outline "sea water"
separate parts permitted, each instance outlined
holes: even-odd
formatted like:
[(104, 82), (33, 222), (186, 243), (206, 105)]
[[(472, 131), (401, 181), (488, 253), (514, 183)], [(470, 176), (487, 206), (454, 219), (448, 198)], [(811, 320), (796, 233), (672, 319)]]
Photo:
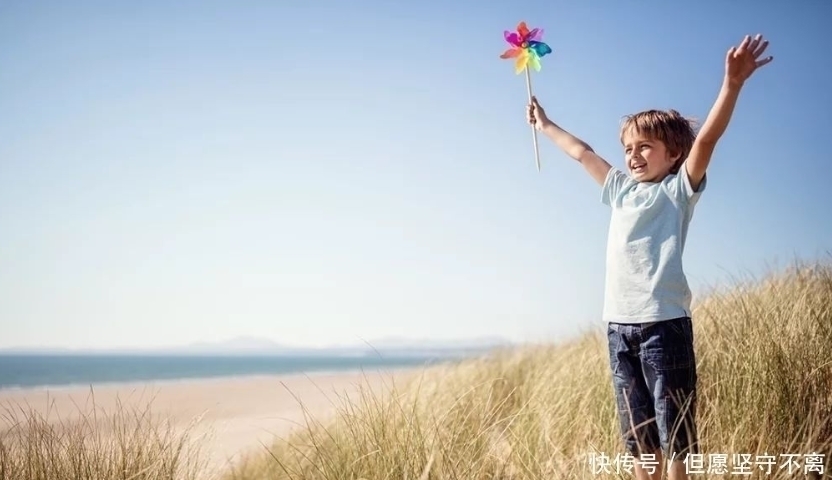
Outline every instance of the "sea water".
[(410, 356), (317, 356), (191, 355), (152, 355), (76, 354), (0, 354), (0, 389), (7, 389), (52, 386), (83, 386), (118, 383), (194, 379), (259, 375), (329, 372), (339, 372), (413, 367), (439, 362), (441, 358)]

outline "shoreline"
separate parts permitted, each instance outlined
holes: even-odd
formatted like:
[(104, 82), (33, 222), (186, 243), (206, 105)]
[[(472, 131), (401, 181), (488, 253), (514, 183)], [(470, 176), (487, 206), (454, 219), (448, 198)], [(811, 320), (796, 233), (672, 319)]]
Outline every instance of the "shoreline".
[(19, 386), (15, 385), (0, 386), (0, 399), (7, 394), (27, 394), (53, 392), (77, 391), (82, 389), (121, 388), (155, 386), (177, 385), (183, 383), (212, 383), (230, 381), (238, 379), (262, 379), (280, 377), (303, 377), (349, 375), (359, 374), (364, 372), (385, 370), (399, 372), (428, 368), (438, 364), (424, 365), (381, 365), (370, 368), (319, 369), (310, 369), (295, 371), (268, 373), (259, 372), (195, 376), (188, 376), (172, 378), (133, 379), (109, 381), (76, 383), (61, 383), (30, 385)]
[[(191, 442), (200, 449), (200, 455), (211, 472), (227, 470), (230, 463), (290, 433), (311, 418), (314, 422), (325, 421), (347, 404), (356, 404), (356, 396), (366, 392), (375, 395), (386, 394), (393, 385), (397, 387), (426, 368), (425, 366), (379, 367), (345, 371), (321, 371), (153, 381), (139, 381), (81, 386), (33, 387), (0, 390), (0, 411), (8, 412), (9, 407), (17, 411), (35, 412), (51, 423), (73, 421), (93, 411), (111, 414), (123, 409), (130, 411), (147, 409), (155, 418), (166, 420), (179, 432), (188, 431)], [(8, 417), (4, 418), (0, 431), (10, 428)]]

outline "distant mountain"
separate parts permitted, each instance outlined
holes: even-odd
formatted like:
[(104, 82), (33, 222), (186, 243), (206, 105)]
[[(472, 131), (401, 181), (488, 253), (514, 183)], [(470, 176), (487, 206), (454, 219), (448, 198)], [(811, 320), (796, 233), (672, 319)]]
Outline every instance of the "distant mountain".
[(9, 347), (0, 349), (0, 354), (16, 354), (39, 355), (57, 355), (74, 353), (74, 350), (64, 347)]
[(277, 351), (289, 349), (289, 347), (281, 345), (268, 339), (242, 336), (221, 342), (197, 342), (184, 347), (176, 348), (173, 350), (183, 350), (193, 352), (205, 351), (206, 352), (218, 351), (235, 352), (240, 351), (244, 352), (249, 351)]
[(399, 337), (388, 337), (368, 342), (370, 346), (375, 348), (396, 349), (411, 349), (415, 348), (420, 349), (428, 348), (435, 349), (468, 349), (491, 348), (497, 346), (503, 346), (512, 343), (501, 337), (478, 337), (467, 339), (446, 339), (440, 340), (424, 339), (418, 340)]
[(456, 356), (483, 352), (496, 348), (508, 346), (512, 343), (500, 337), (484, 337), (460, 340), (417, 340), (393, 337), (346, 345), (334, 345), (323, 347), (302, 347), (283, 345), (268, 339), (246, 336), (242, 336), (219, 342), (199, 342), (179, 347), (145, 348), (80, 349), (58, 348), (12, 348), (0, 349), (0, 354), (30, 354), (35, 355), (98, 354), (159, 355), (265, 355), (288, 356), (374, 356), (378, 355), (391, 356)]

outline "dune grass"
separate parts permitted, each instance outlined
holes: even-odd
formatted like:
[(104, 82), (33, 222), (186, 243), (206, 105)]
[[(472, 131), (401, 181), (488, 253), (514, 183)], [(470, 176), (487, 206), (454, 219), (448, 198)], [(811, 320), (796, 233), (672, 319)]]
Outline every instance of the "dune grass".
[[(595, 331), (564, 345), (522, 347), (431, 369), (402, 385), (391, 385), (385, 397), (364, 391), (358, 399), (336, 398), (337, 420), (323, 424), (310, 416), (306, 425), (288, 438), (279, 440), (267, 451), (254, 451), (227, 474), (227, 480), (293, 479), (327, 480), (528, 479), (631, 478), (618, 434), (604, 332)], [(821, 263), (797, 266), (756, 281), (736, 281), (728, 290), (714, 291), (695, 306), (694, 319), (700, 395), (697, 415), (702, 451), (701, 464), (690, 464), (693, 478), (722, 478), (726, 476), (755, 479), (832, 478), (829, 471), (832, 452), (832, 265)]]
[(9, 405), (0, 410), (0, 480), (194, 480), (204, 478), (198, 443), (190, 442), (190, 430), (180, 431), (163, 418), (153, 414), (150, 403), (141, 408), (129, 408), (119, 401), (114, 411), (109, 412), (96, 405), (92, 393), (86, 406), (77, 405), (77, 414), (65, 419), (61, 418), (50, 408), (44, 415), (29, 405)]
[[(224, 475), (225, 480), (411, 480), (496, 479), (507, 480), (629, 478), (617, 428), (604, 331), (593, 331), (562, 345), (532, 345), (496, 352), (489, 356), (433, 367), (388, 388), (385, 395), (363, 387), (357, 398), (334, 397), (335, 419), (323, 421), (308, 416), (306, 425), (266, 448), (256, 449)], [(798, 266), (759, 280), (737, 281), (726, 290), (714, 291), (695, 307), (694, 320), (700, 394), (697, 416), (702, 446), (702, 472), (692, 476), (705, 479), (730, 477), (757, 479), (832, 478), (829, 472), (832, 453), (832, 264), (820, 262)], [(108, 480), (112, 479), (183, 480), (207, 478), (189, 445), (188, 432), (179, 432), (148, 411), (87, 412), (74, 422), (56, 422), (23, 407), (13, 407), (0, 417), (0, 479)], [(788, 471), (789, 455), (798, 455), (798, 470)], [(770, 474), (759, 468), (766, 455), (773, 461)], [(751, 475), (738, 475), (742, 460), (749, 461)]]

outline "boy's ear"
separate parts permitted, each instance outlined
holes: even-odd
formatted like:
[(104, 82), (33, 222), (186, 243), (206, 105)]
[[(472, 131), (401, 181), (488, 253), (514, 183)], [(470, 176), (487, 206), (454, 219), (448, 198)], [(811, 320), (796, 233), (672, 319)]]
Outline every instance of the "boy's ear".
[(678, 161), (681, 157), (681, 152), (669, 151), (671, 158), (674, 163)]

